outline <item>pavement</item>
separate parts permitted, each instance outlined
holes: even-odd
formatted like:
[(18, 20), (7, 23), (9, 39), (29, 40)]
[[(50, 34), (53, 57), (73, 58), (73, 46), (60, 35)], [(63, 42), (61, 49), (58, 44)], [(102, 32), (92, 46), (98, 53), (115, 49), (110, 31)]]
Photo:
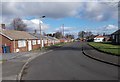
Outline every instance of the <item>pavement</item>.
[(72, 42), (74, 43), (67, 44), (62, 47), (54, 49), (53, 50), (52, 52), (46, 53), (43, 55), (36, 58), (27, 64), (26, 68), (25, 68), (23, 73), (22, 80), (103, 80), (113, 80), (110, 82), (117, 82), (114, 80), (118, 80), (118, 75), (119, 77), (118, 71), (119, 71), (117, 66), (115, 66), (101, 62), (94, 60), (86, 56), (82, 53), (82, 43), (80, 42)]
[(23, 66), (30, 58), (35, 57), (36, 57), (46, 51), (47, 50), (44, 50), (40, 51), (34, 51), (28, 52), (14, 53), (10, 53), (4, 54), (2, 55), (3, 59), (1, 60), (7, 60), (5, 61), (1, 64), (0, 64), (2, 67), (2, 78), (0, 78), (0, 79), (5, 80), (17, 80), (19, 74), (21, 69), (22, 69)]
[(105, 53), (99, 51), (88, 45), (87, 42), (83, 42), (82, 44), (83, 48), (83, 51), (85, 55), (93, 59), (106, 63), (117, 66), (120, 66), (120, 56), (117, 56)]
[(26, 54), (29, 54), (31, 52), (21, 52), (17, 53), (2, 53), (2, 55), (0, 55), (0, 61), (5, 61), (13, 59)]

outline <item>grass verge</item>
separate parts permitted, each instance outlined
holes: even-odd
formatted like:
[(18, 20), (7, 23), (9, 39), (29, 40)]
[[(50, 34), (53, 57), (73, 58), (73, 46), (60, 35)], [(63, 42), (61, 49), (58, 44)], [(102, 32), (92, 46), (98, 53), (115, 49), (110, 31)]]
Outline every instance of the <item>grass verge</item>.
[[(55, 48), (60, 47), (68, 43), (63, 42), (62, 43), (58, 43), (53, 45), (43, 47), (42, 50), (45, 50), (50, 49), (54, 47)], [(40, 48), (39, 48), (37, 49), (35, 49), (30, 52), (42, 51), (41, 50)]]
[(113, 45), (109, 43), (108, 45), (108, 43), (96, 42), (89, 42), (88, 44), (93, 47), (103, 52), (104, 52), (114, 55), (120, 56), (120, 45)]
[(3, 59), (1, 61), (0, 59), (0, 63), (3, 63), (7, 61), (8, 60)]

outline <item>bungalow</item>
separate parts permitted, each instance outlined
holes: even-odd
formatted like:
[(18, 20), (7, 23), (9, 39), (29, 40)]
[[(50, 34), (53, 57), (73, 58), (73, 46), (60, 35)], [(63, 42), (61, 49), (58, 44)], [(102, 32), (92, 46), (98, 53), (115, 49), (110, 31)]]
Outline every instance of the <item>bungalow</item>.
[[(49, 36), (43, 36), (42, 34), (42, 47), (47, 46), (53, 45), (57, 43), (60, 43), (60, 39), (59, 41), (57, 38)], [(40, 34), (34, 33), (35, 34), (31, 33), (30, 34), (40, 39)]]
[(94, 38), (94, 42), (103, 42), (104, 40), (104, 36), (97, 36)]
[(62, 38), (61, 37), (60, 42), (65, 42), (65, 43), (69, 42), (73, 42), (74, 40), (75, 39), (67, 38)]
[(0, 46), (0, 53), (7, 53), (11, 52), (9, 53), (17, 52), (21, 52), (28, 51), (39, 48), (40, 46), (40, 40), (37, 40), (39, 39), (35, 37), (24, 31), (20, 31), (10, 30), (1, 29), (0, 32), (0, 41), (1, 39)]
[(43, 42), (44, 46), (50, 46), (51, 42), (49, 38), (46, 36), (42, 36), (43, 41), (44, 43)]
[(55, 40), (55, 44), (60, 43), (60, 40), (54, 37), (53, 37)]
[(120, 44), (120, 29), (111, 34), (112, 38), (112, 44)]
[(69, 41), (65, 38), (61, 38), (60, 41), (61, 42), (67, 42)]
[[(41, 46), (43, 47), (47, 45), (47, 38), (43, 36), (42, 37), (42, 43), (40, 42)], [(39, 39), (40, 41), (41, 38), (40, 39), (40, 34), (34, 33), (28, 33), (31, 35)]]
[(49, 36), (47, 36), (50, 40), (51, 45), (54, 45), (55, 44), (55, 40), (57, 40), (53, 37)]

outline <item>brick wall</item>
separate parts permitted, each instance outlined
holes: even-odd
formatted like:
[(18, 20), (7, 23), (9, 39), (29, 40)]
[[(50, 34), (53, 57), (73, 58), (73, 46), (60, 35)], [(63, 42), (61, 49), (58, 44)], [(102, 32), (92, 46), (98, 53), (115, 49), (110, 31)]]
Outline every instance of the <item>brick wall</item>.
[(36, 49), (40, 48), (40, 43), (39, 45), (37, 39), (36, 41), (36, 45), (33, 45), (32, 43), (32, 48), (33, 50)]
[(0, 53), (2, 53), (2, 35), (0, 35)]
[(26, 45), (25, 47), (18, 47), (18, 40), (16, 40), (15, 43), (15, 49), (19, 49), (19, 52), (23, 52), (28, 51), (28, 45), (27, 44), (28, 44), (26, 39)]

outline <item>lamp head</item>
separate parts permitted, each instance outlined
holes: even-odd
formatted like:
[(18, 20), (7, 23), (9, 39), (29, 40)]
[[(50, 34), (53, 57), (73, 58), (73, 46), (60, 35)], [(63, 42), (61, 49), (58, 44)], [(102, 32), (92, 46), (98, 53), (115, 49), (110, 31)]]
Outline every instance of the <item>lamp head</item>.
[(42, 18), (45, 18), (45, 16), (42, 16)]

